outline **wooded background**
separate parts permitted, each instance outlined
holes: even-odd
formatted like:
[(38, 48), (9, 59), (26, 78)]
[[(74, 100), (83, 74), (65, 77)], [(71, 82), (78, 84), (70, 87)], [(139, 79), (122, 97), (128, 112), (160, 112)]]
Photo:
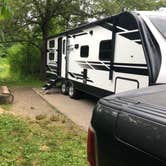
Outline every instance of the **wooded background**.
[(130, 11), (133, 10), (157, 10), (161, 7), (166, 7), (166, 0), (13, 0), (0, 0), (0, 56), (8, 59), (10, 66), (11, 73), (18, 73), (21, 75), (34, 75), (43, 79), (45, 78), (45, 63), (46, 38), (51, 35), (54, 35), (90, 21), (91, 20), (97, 19), (109, 16), (120, 12), (125, 9)]

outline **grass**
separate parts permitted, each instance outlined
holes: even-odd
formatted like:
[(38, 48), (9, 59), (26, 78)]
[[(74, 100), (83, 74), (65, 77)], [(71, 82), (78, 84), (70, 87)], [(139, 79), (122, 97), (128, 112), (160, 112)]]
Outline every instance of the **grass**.
[(11, 76), (4, 79), (3, 78), (2, 80), (0, 76), (0, 84), (2, 87), (2, 85), (6, 85), (10, 87), (22, 86), (27, 87), (42, 87), (44, 84), (44, 82), (39, 80), (39, 79), (32, 77), (26, 77), (20, 78), (19, 76), (13, 75), (9, 75)]
[(54, 118), (38, 120), (34, 121), (26, 120), (21, 119), (12, 115), (6, 114), (2, 114), (0, 117), (0, 166), (34, 166), (87, 166), (86, 157), (86, 134), (82, 131), (69, 120), (62, 115), (58, 114)]
[(45, 84), (43, 83), (45, 82), (40, 81), (38, 78), (30, 76), (20, 76), (20, 74), (18, 73), (12, 73), (10, 72), (10, 68), (7, 58), (0, 58), (0, 83), (1, 87), (3, 85), (11, 86), (9, 87), (16, 86), (24, 86), (33, 87), (31, 86), (36, 87), (40, 87)]
[(0, 107), (5, 110), (8, 111), (11, 109), (12, 105), (13, 104), (0, 104)]

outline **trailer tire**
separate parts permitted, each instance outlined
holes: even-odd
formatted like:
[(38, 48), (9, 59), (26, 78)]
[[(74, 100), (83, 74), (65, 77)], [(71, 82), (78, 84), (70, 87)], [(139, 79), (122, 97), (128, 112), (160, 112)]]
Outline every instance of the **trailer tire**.
[(69, 83), (68, 94), (70, 98), (77, 99), (79, 98), (79, 92), (75, 87), (73, 83), (71, 83), (73, 82)]
[(61, 85), (61, 93), (65, 95), (67, 95), (68, 94), (67, 83), (66, 81), (63, 81)]

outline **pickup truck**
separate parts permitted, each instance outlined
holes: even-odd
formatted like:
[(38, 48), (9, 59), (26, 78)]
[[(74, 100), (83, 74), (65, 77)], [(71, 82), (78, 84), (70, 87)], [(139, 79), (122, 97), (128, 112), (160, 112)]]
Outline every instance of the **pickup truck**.
[(114, 95), (113, 95), (100, 99), (95, 108), (92, 117), (91, 122), (88, 133), (88, 146), (87, 144), (88, 161), (90, 166), (162, 166), (166, 165), (166, 85), (157, 85), (150, 87)]

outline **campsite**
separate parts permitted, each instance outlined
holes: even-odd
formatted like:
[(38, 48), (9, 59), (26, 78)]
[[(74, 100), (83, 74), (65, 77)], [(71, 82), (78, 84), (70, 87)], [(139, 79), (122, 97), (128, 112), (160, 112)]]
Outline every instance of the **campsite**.
[[(85, 166), (90, 164), (87, 151), (88, 129), (90, 125), (93, 112), (101, 98), (141, 88), (145, 88), (154, 85), (166, 83), (165, 70), (166, 72), (166, 50), (165, 43), (166, 33), (165, 29), (166, 15), (166, 0), (126, 0), (44, 0), (0, 0), (0, 166)], [(119, 166), (127, 166), (122, 162)]]

